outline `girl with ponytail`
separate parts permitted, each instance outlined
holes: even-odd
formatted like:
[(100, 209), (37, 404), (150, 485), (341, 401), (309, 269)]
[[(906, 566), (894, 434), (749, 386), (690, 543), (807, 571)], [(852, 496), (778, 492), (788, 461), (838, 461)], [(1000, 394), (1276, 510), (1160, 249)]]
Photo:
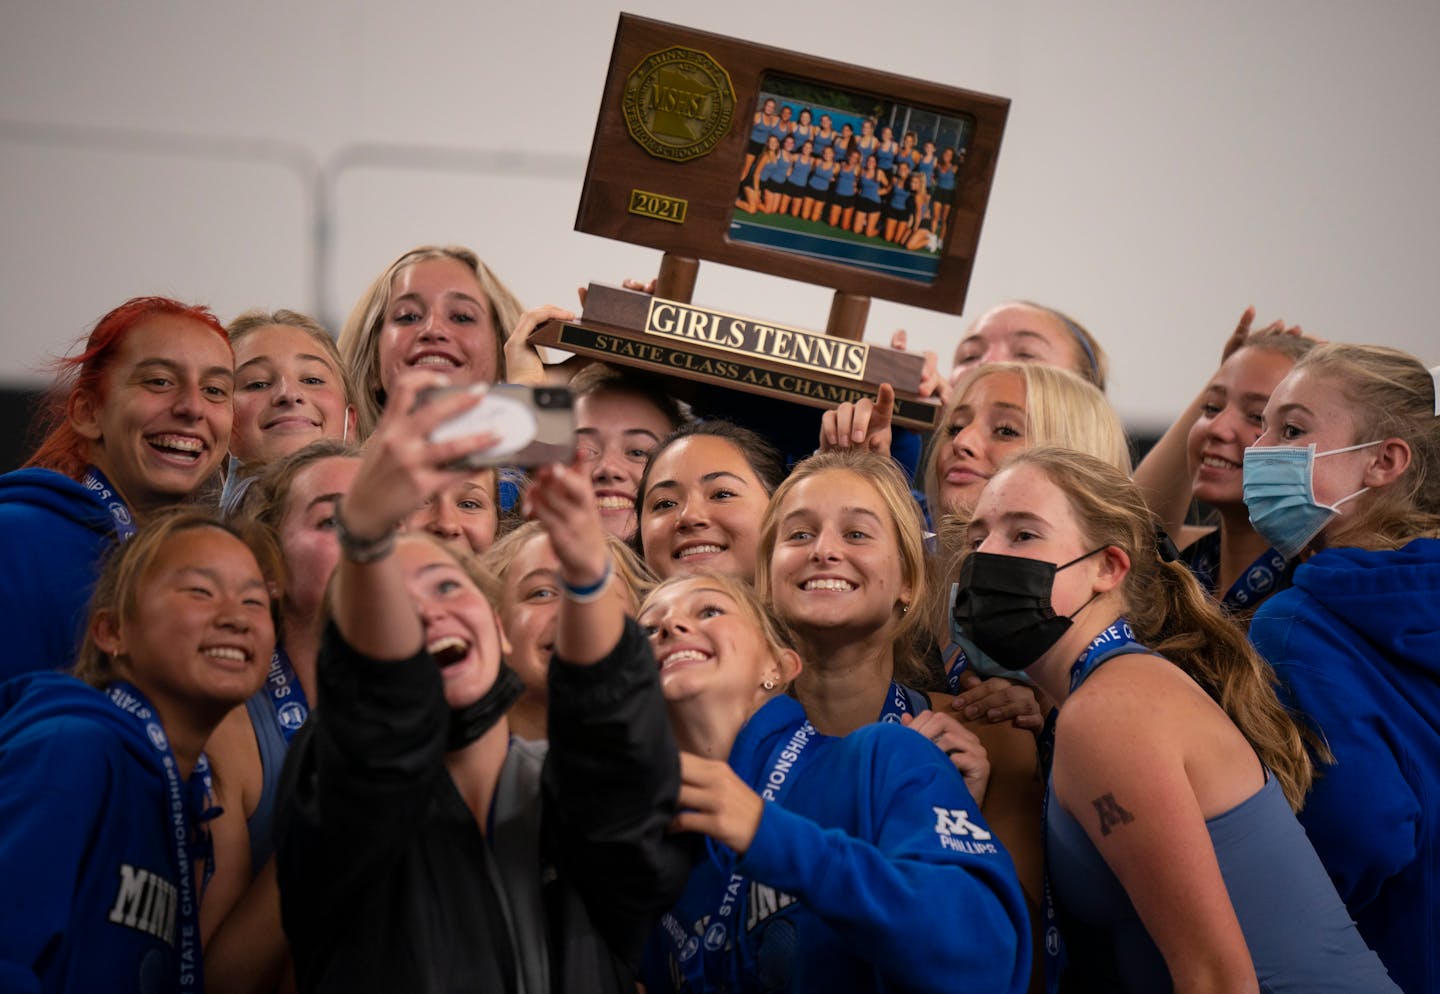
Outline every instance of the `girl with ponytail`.
[(1333, 750), (1333, 762), (1324, 762), (1300, 819), (1362, 934), (1406, 992), (1440, 990), (1440, 750), (1440, 397), (1440, 367), (1429, 371), (1413, 356), (1386, 347), (1331, 344), (1318, 347), (1303, 357), (1273, 392), (1264, 412), (1264, 433), (1244, 457), (1244, 496), (1254, 528), (1285, 557), (1298, 561), (1292, 586), (1263, 603), (1252, 621), (1250, 638), (1276, 669), (1282, 698), (1305, 716)]
[(1037, 447), (1019, 454), (988, 482), (975, 507), (959, 572), (954, 622), (967, 638), (1002, 665), (1023, 669), (1055, 703), (1053, 734), (1043, 738), (1050, 773), (1045, 806), (1047, 972), (1077, 990), (1394, 991), (1382, 965), (1361, 939), (1293, 814), (1309, 786), (1313, 770), (1300, 733), (1274, 695), (1269, 669), (1178, 562), (1133, 483), (1114, 466), (1073, 451)]

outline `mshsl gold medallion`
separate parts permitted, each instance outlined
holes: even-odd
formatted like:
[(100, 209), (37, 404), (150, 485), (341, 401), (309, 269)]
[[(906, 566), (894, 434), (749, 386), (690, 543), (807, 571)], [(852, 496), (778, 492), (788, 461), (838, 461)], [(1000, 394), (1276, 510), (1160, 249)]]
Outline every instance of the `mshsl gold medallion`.
[(653, 157), (682, 162), (708, 154), (729, 133), (736, 101), (728, 72), (705, 52), (678, 46), (651, 53), (628, 75), (623, 100), (623, 111), (628, 130), (633, 139)]

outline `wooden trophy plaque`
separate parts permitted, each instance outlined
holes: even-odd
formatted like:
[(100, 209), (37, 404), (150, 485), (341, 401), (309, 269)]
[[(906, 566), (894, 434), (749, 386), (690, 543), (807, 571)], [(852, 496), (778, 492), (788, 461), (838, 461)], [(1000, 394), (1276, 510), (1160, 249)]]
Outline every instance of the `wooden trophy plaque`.
[[(925, 430), (935, 426), (937, 403), (917, 396), (922, 357), (860, 342), (871, 296), (958, 315), (963, 307), (1008, 110), (1009, 100), (621, 14), (576, 221), (575, 229), (664, 251), (655, 297), (600, 285), (592, 286), (580, 321), (542, 324), (530, 341), (593, 358), (823, 408), (873, 395), (883, 381), (896, 387), (896, 423)], [(834, 303), (823, 334), (690, 304), (699, 260), (723, 263), (835, 288)]]

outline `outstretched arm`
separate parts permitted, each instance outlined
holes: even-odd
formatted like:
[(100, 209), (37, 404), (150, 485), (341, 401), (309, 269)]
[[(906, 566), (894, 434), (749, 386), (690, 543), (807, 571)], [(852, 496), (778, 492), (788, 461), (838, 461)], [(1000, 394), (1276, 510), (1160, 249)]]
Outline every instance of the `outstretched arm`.
[(420, 617), (409, 596), (403, 572), (393, 556), (385, 553), (368, 561), (346, 552), (346, 546), (372, 544), (379, 550), (412, 511), (431, 496), (465, 478), (469, 470), (448, 468), (461, 457), (494, 446), (496, 439), (487, 433), (432, 443), (428, 437), (443, 422), (477, 405), (481, 395), (465, 391), (448, 392), (429, 400), (420, 400), (424, 390), (447, 385), (448, 381), (436, 373), (415, 373), (404, 376), (387, 402), (385, 413), (366, 446), (360, 467), (346, 497), (337, 503), (336, 515), (343, 549), (332, 578), (330, 615), (349, 647), (375, 659), (406, 659), (422, 649), (423, 631)]
[(280, 880), (286, 894), (286, 918), (348, 901), (340, 882), (362, 888), (366, 861), (387, 859), (423, 816), (433, 777), (442, 775), (448, 711), (437, 666), (427, 665), (421, 616), (410, 595), (403, 567), (387, 545), (407, 514), (423, 500), (464, 476), (466, 471), (445, 468), (462, 455), (493, 444), (493, 436), (477, 436), (434, 444), (427, 438), (437, 425), (477, 402), (478, 394), (450, 392), (416, 406), (420, 390), (446, 382), (436, 374), (419, 372), (401, 379), (367, 448), (348, 496), (339, 503), (337, 518), (346, 533), (330, 591), (331, 624), (322, 641), (319, 663), (319, 704), (289, 749), (282, 779), (281, 804), (276, 821)]
[(560, 578), (565, 589), (559, 607), (555, 650), (559, 657), (574, 665), (591, 665), (610, 654), (620, 639), (625, 617), (625, 599), (617, 593), (624, 581), (616, 576), (589, 478), (576, 467), (556, 464), (539, 468), (524, 498), (527, 511), (544, 527), (560, 565)]
[(588, 480), (577, 468), (555, 465), (539, 470), (526, 498), (530, 512), (545, 527), (558, 559), (564, 591), (558, 614), (555, 655), (549, 672), (548, 754), (543, 773), (546, 808), (546, 838), (566, 881), (574, 887), (613, 953), (634, 964), (652, 924), (679, 896), (689, 872), (690, 857), (682, 839), (667, 835), (679, 787), (678, 752), (660, 694), (657, 665), (639, 627), (626, 617), (628, 602), (614, 567)]

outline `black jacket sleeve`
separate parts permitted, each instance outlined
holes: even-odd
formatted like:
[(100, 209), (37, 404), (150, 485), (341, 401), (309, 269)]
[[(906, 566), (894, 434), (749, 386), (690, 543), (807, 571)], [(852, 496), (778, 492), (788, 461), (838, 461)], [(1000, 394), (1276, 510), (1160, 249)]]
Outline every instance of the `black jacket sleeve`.
[(635, 621), (627, 618), (621, 639), (607, 657), (590, 666), (576, 666), (554, 658), (549, 673), (549, 751), (543, 774), (546, 847), (566, 884), (578, 894), (594, 924), (616, 956), (633, 965), (652, 926), (680, 897), (690, 870), (692, 849), (685, 838), (666, 833), (675, 813), (680, 781), (678, 751), (660, 691), (658, 668), (648, 644)]
[(335, 937), (319, 938), (331, 922), (343, 920), (335, 910), (352, 907), (372, 890), (377, 867), (403, 851), (408, 838), (425, 816), (436, 777), (446, 775), (443, 760), (449, 718), (438, 669), (423, 650), (410, 659), (399, 661), (369, 659), (346, 644), (332, 623), (323, 636), (318, 665), (319, 703), (287, 752), (276, 820), (277, 851), (284, 925), (296, 948), (330, 948)]

